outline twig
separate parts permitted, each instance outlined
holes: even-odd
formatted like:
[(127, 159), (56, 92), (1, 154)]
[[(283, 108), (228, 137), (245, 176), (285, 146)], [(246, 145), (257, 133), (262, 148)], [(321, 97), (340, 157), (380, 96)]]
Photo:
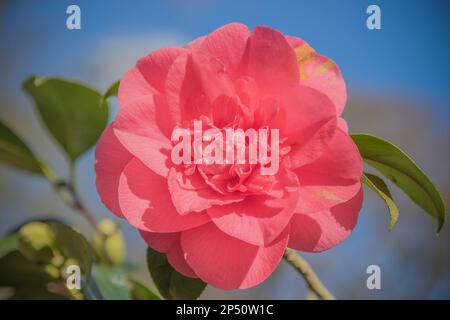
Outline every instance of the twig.
[(290, 265), (296, 269), (305, 280), (310, 290), (323, 300), (335, 300), (335, 298), (322, 283), (314, 271), (309, 263), (300, 256), (297, 252), (293, 250), (288, 248), (284, 254), (284, 258)]

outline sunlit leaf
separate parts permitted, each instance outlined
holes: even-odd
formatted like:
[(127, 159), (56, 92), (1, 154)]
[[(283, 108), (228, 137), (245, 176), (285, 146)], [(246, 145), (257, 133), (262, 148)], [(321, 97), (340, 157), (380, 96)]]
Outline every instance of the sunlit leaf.
[(39, 161), (25, 143), (9, 128), (5, 124), (0, 121), (0, 162), (13, 166), (20, 169), (28, 171), (34, 173), (42, 173), (41, 165)]
[(206, 286), (206, 283), (196, 278), (188, 278), (178, 273), (168, 262), (165, 254), (160, 253), (148, 247), (147, 252), (147, 262), (150, 273), (155, 284), (162, 296), (167, 299), (197, 299), (201, 294)]
[(364, 183), (379, 195), (381, 199), (385, 202), (389, 210), (390, 216), (390, 222), (389, 229), (392, 230), (398, 220), (399, 215), (399, 211), (397, 207), (385, 182), (380, 178), (375, 175), (367, 173), (364, 173), (361, 179), (362, 182)]
[(18, 233), (19, 235), (19, 245), (21, 253), (28, 259), (34, 262), (41, 263), (46, 263), (50, 262), (54, 255), (53, 250), (55, 243), (55, 238), (53, 233), (50, 227), (46, 223), (38, 222), (32, 222), (22, 226)]
[(402, 190), (419, 206), (438, 220), (438, 231), (440, 231), (445, 221), (446, 211), (443, 201), (439, 192), (431, 180), (417, 164), (404, 152), (399, 148), (391, 143), (381, 138), (367, 134), (351, 134), (365, 162), (376, 169), (395, 184)]
[(108, 108), (107, 103), (99, 92), (82, 84), (58, 78), (48, 78), (32, 76), (23, 83), (23, 88), (33, 99), (42, 120), (51, 134), (66, 152), (71, 160), (74, 160), (90, 148), (97, 142), (107, 123), (108, 115)]

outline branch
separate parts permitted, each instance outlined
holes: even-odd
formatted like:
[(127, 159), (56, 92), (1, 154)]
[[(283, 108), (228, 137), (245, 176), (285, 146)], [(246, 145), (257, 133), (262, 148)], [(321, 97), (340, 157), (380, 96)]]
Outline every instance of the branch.
[(284, 258), (291, 266), (297, 270), (306, 282), (310, 290), (323, 300), (335, 300), (335, 298), (322, 283), (314, 271), (309, 263), (305, 260), (294, 250), (287, 248), (284, 254)]

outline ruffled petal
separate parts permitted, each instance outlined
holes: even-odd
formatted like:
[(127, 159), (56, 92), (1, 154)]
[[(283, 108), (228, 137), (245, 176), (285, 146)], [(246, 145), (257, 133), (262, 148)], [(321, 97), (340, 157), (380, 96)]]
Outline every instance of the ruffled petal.
[(174, 167), (171, 167), (168, 178), (168, 186), (174, 206), (181, 215), (184, 215), (193, 212), (200, 212), (209, 208), (214, 205), (219, 205), (219, 206), (244, 200), (245, 195), (238, 193), (231, 193), (226, 195), (220, 194), (209, 186), (203, 179), (197, 171), (192, 175), (185, 175)]
[(267, 196), (248, 196), (245, 200), (240, 202), (222, 206), (213, 206), (207, 210), (208, 214), (219, 229), (230, 236), (255, 245), (266, 245), (270, 243), (283, 232), (294, 212), (298, 197), (298, 181), (294, 174), (286, 170), (280, 170), (278, 186), (274, 189), (280, 188), (281, 194), (280, 198), (274, 198)]

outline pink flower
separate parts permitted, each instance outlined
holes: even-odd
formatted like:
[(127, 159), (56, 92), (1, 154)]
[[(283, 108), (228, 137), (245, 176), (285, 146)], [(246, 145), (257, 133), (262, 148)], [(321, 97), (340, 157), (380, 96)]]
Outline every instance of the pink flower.
[[(357, 149), (348, 134), (345, 122), (340, 116), (346, 101), (345, 83), (337, 66), (333, 61), (317, 53), (303, 40), (283, 34), (269, 27), (259, 26), (251, 33), (245, 25), (232, 22), (182, 48), (167, 46), (141, 59), (121, 80), (119, 91), (119, 112), (115, 120), (104, 133), (96, 149), (97, 188), (103, 202), (113, 212), (137, 228), (148, 245), (159, 252), (167, 253), (168, 260), (177, 271), (188, 277), (197, 277), (216, 287), (224, 289), (249, 288), (263, 281), (274, 271), (287, 247), (303, 251), (318, 252), (329, 249), (347, 238), (355, 226), (362, 203), (361, 175), (362, 161)], [(279, 169), (275, 175), (262, 175), (257, 164), (174, 164), (170, 155), (174, 145), (171, 136), (174, 128), (183, 128), (191, 133), (194, 120), (202, 121), (205, 127), (221, 130), (229, 128), (279, 129), (280, 138)]]

